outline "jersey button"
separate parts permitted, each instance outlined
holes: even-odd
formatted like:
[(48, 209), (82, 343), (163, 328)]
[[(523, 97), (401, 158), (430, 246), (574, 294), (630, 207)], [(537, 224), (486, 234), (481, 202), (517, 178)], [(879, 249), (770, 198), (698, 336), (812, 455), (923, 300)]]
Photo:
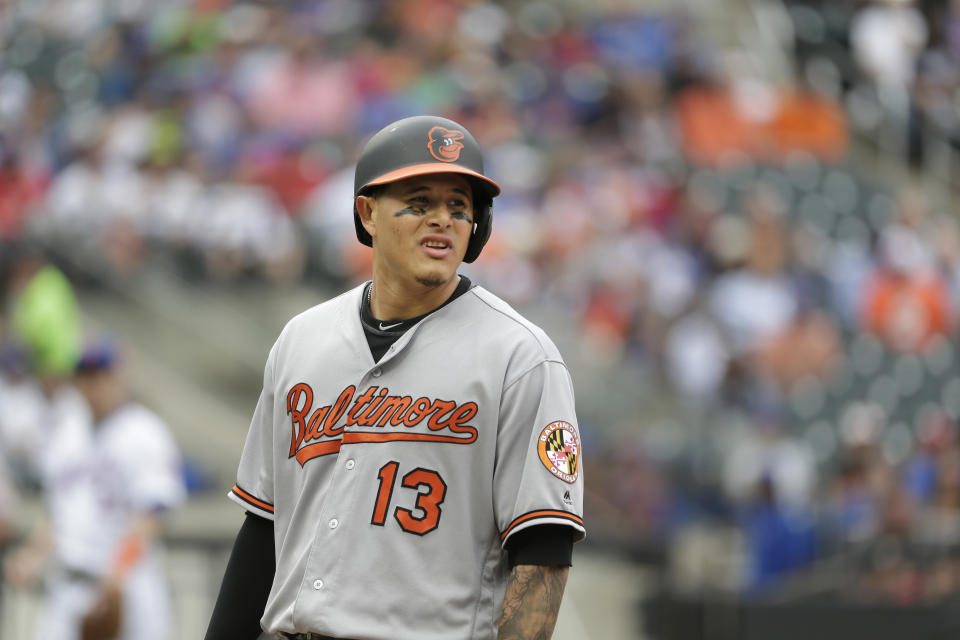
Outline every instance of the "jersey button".
[(320, 579), (315, 579), (313, 583), (313, 589), (318, 590), (322, 589), (324, 582)]
[(328, 522), (328, 525), (330, 529), (334, 529), (338, 527), (339, 523), (339, 522), (335, 517)]
[(376, 377), (380, 377), (382, 374), (382, 370), (379, 368), (372, 370), (372, 376)]
[(351, 459), (346, 461), (345, 466), (347, 470), (352, 470), (355, 466), (355, 460)]

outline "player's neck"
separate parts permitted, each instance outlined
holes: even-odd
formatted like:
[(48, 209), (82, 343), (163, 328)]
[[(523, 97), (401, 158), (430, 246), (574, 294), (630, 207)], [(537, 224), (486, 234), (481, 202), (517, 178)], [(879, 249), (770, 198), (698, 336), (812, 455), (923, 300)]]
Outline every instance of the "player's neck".
[(375, 277), (369, 292), (371, 313), (377, 320), (402, 320), (423, 315), (443, 305), (456, 289), (460, 279), (460, 275), (456, 275), (447, 282), (437, 287), (415, 283), (405, 286), (401, 283), (387, 281)]

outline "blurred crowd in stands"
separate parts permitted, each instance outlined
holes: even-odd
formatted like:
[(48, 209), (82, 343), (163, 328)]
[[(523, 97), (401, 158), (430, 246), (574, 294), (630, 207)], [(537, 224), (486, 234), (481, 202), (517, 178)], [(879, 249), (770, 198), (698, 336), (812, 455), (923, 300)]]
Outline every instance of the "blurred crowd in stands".
[(930, 169), (931, 163), (954, 162), (960, 135), (960, 109), (956, 100), (960, 92), (960, 4), (951, 0), (846, 0), (839, 2), (827, 0), (786, 0), (798, 73), (827, 90), (846, 103), (855, 126), (876, 137), (885, 138), (911, 166)]
[[(635, 437), (611, 439), (590, 415), (581, 416), (587, 444), (588, 523), (595, 538), (668, 547), (676, 532), (695, 522), (733, 523), (742, 531), (747, 559), (740, 587), (760, 592), (840, 554), (857, 562), (848, 594), (904, 604), (960, 596), (960, 382), (956, 346), (960, 293), (960, 225), (955, 214), (911, 184), (885, 184), (849, 165), (846, 96), (828, 90), (809, 61), (840, 46), (834, 69), (845, 89), (866, 86), (880, 96), (876, 108), (895, 108), (905, 97), (925, 119), (956, 118), (960, 3), (787, 1), (796, 31), (797, 81), (778, 85), (751, 73), (741, 60), (706, 45), (697, 30), (697, 2), (643, 10), (643, 3), (425, 0), (287, 2), (207, 0), (158, 2), (52, 1), (0, 6), (0, 248), (36, 241), (79, 274), (134, 286), (140, 270), (161, 267), (211, 287), (252, 279), (279, 287), (305, 278), (341, 284), (367, 278), (370, 252), (355, 241), (350, 209), (355, 154), (370, 133), (392, 119), (428, 111), (464, 122), (487, 151), (488, 173), (505, 188), (496, 205), (493, 237), (470, 274), (517, 305), (551, 301), (577, 318), (584, 354), (598, 363), (643, 368), (677, 400), (676, 422), (660, 429), (636, 416)], [(829, 40), (840, 14), (847, 18), (842, 39)]]

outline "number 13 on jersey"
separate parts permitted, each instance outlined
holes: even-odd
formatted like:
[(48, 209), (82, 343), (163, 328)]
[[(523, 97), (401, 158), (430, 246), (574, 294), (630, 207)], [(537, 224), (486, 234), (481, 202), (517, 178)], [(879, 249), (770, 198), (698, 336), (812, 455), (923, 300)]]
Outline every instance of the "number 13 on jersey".
[[(413, 489), (418, 493), (414, 503), (416, 511), (399, 506), (394, 509), (394, 518), (405, 532), (420, 535), (424, 535), (437, 528), (441, 514), (441, 507), (446, 493), (447, 485), (436, 471), (418, 467), (404, 475), (399, 483), (402, 487)], [(399, 465), (397, 461), (390, 461), (379, 469), (379, 486), (370, 523), (379, 526), (384, 526), (393, 496)]]

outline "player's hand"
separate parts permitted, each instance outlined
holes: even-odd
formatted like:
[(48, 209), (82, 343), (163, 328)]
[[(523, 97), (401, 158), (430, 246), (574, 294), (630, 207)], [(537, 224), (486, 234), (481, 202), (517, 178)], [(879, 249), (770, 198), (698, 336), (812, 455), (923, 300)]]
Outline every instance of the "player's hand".
[(107, 640), (116, 638), (120, 632), (122, 621), (123, 598), (120, 584), (113, 580), (108, 580), (101, 588), (97, 599), (92, 606), (81, 618), (81, 640)]
[(5, 578), (13, 585), (20, 587), (30, 587), (36, 584), (42, 575), (47, 565), (48, 559), (46, 552), (29, 545), (24, 545), (12, 552), (8, 557), (4, 565)]

